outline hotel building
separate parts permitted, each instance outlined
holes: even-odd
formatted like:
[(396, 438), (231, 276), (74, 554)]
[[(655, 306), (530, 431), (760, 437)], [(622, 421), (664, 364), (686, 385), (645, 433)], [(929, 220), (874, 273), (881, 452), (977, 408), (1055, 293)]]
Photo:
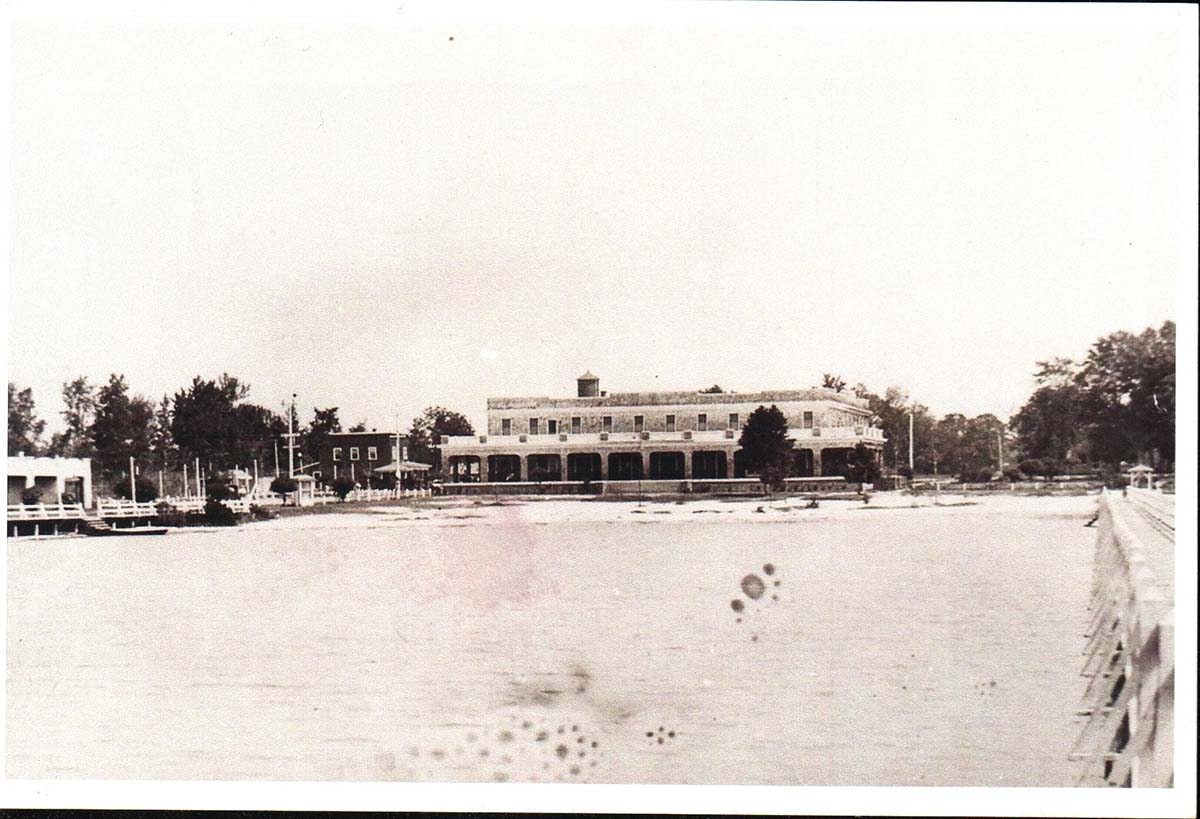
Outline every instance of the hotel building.
[(607, 393), (599, 390), (599, 379), (589, 372), (579, 377), (576, 398), (529, 397), (489, 398), (487, 431), (480, 435), (449, 437), (441, 449), (451, 483), (480, 483), (565, 481), (596, 482), (639, 481), (714, 481), (747, 478), (738, 441), (747, 418), (757, 407), (774, 405), (786, 416), (795, 451), (791, 472), (797, 479), (845, 474), (850, 454), (859, 443), (879, 452), (884, 444), (883, 431), (871, 425), (867, 402), (850, 395), (822, 389), (768, 391), (748, 393), (660, 392)]

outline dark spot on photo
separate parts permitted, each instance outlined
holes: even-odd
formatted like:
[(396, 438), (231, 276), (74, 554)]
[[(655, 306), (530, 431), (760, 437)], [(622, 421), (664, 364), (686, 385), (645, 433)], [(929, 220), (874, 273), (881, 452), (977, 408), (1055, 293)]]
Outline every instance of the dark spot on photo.
[(769, 563), (763, 565), (763, 572), (769, 576), (774, 574), (775, 568), (773, 564)]
[(738, 612), (742, 612), (744, 609), (744, 605), (742, 601), (738, 599), (735, 599), (731, 601), (730, 605), (733, 611)]
[(539, 742), (544, 741), (548, 738), (548, 733), (544, 730), (538, 732), (534, 740)]
[(502, 742), (511, 742), (514, 740), (514, 736), (513, 732), (508, 730), (504, 730), (498, 735), (498, 739)]
[(749, 574), (743, 578), (740, 584), (741, 589), (746, 596), (752, 600), (757, 600), (761, 598), (765, 590), (765, 585), (761, 578), (754, 574)]
[(565, 759), (567, 755), (568, 751), (567, 746), (561, 744), (556, 747), (555, 752), (559, 759)]

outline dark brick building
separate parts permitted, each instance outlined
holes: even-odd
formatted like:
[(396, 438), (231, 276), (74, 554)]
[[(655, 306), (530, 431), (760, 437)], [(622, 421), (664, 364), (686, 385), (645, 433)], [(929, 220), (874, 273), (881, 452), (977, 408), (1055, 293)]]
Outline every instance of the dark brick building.
[(399, 449), (397, 449), (397, 435), (393, 432), (371, 431), (333, 433), (329, 435), (318, 454), (319, 466), (311, 473), (320, 483), (327, 484), (337, 477), (350, 477), (363, 486), (370, 485), (374, 486), (388, 483), (393, 479), (379, 474), (375, 470), (400, 460), (407, 460), (409, 439), (405, 436), (399, 436)]

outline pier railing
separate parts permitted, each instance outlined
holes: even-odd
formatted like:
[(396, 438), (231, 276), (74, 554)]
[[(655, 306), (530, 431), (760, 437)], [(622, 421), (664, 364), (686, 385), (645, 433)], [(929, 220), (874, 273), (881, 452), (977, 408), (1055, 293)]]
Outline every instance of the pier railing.
[(1079, 716), (1087, 718), (1069, 758), (1080, 763), (1079, 786), (1170, 787), (1173, 783), (1174, 648), (1173, 602), (1165, 597), (1148, 562), (1145, 547), (1123, 518), (1123, 506), (1118, 495), (1106, 491), (1101, 497), (1096, 525), (1098, 530), (1091, 605), (1083, 674), (1087, 681)]

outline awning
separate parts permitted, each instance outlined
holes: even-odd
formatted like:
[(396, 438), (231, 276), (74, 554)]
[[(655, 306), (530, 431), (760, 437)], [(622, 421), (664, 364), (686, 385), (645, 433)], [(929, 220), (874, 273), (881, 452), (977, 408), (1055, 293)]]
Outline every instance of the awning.
[(405, 461), (393, 462), (384, 466), (372, 470), (377, 473), (396, 473), (397, 471), (404, 472), (427, 471), (431, 469), (431, 465), (418, 462)]

